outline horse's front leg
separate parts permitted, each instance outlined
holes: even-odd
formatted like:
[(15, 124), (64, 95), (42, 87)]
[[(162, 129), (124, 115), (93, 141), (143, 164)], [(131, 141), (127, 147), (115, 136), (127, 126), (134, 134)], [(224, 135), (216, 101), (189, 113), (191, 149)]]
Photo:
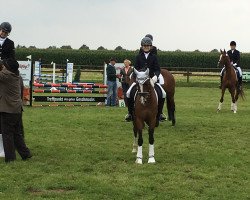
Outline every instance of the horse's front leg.
[(234, 88), (233, 87), (230, 91), (232, 101), (231, 105), (231, 109), (235, 114), (237, 111), (237, 106), (235, 97), (235, 93), (236, 89)]
[(155, 163), (154, 152), (154, 128), (149, 128), (148, 132), (149, 134), (149, 156), (148, 163)]
[(134, 135), (134, 139), (132, 153), (136, 153), (137, 151), (137, 146), (138, 148), (137, 141), (137, 129), (134, 125), (133, 129)]
[(138, 129), (138, 147), (136, 161), (137, 164), (142, 164), (142, 157), (143, 159), (142, 148), (143, 141), (142, 134), (142, 129)]
[(217, 111), (218, 112), (221, 110), (223, 101), (224, 101), (225, 88), (222, 88), (222, 93), (220, 101), (218, 106)]

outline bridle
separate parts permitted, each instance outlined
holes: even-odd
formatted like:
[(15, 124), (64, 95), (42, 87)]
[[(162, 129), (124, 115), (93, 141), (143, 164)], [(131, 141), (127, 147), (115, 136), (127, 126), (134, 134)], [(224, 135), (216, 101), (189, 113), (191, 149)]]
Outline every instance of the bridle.
[[(140, 98), (140, 102), (144, 105), (147, 101), (149, 97), (150, 92), (150, 88), (149, 91), (144, 92), (143, 89), (145, 87), (143, 87), (146, 82), (150, 81), (150, 78), (148, 78), (141, 80), (139, 78), (139, 81), (138, 79), (136, 84), (137, 88), (138, 94)], [(148, 83), (149, 85), (151, 84), (149, 83)]]

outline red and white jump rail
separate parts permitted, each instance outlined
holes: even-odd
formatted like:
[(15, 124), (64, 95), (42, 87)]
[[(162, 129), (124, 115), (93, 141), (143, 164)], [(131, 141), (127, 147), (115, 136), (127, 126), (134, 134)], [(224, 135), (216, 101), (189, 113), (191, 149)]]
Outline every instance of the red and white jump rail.
[(40, 83), (34, 83), (33, 86), (38, 87), (60, 87), (75, 88), (107, 88), (107, 85), (101, 84), (92, 84), (80, 83), (76, 84), (66, 83), (59, 84), (51, 83), (42, 84)]
[(102, 91), (86, 90), (54, 90), (46, 89), (44, 90), (40, 89), (36, 89), (32, 91), (35, 93), (85, 93), (92, 94), (90, 93), (103, 94), (107, 94), (107, 91), (103, 90)]

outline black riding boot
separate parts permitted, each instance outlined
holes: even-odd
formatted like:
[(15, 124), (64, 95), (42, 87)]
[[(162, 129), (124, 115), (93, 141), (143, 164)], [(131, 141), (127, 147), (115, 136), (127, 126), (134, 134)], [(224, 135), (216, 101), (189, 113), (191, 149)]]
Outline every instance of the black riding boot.
[(163, 109), (165, 100), (165, 98), (159, 98), (158, 103), (158, 111), (156, 121), (156, 127), (160, 126), (159, 125), (159, 121), (163, 121), (164, 119), (163, 120), (162, 115), (163, 111), (162, 113)]
[(133, 98), (127, 98), (128, 108), (128, 113), (125, 117), (125, 120), (128, 121), (132, 121), (133, 120), (133, 116), (134, 106)]
[(238, 78), (238, 90), (242, 90), (242, 76), (241, 76), (239, 77)]

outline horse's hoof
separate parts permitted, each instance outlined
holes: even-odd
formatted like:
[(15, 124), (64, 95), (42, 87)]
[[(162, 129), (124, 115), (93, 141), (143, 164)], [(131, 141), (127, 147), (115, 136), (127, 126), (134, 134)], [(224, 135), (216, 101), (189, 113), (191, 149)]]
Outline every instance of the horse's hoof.
[(142, 164), (142, 158), (137, 158), (135, 162), (137, 164)]
[(172, 120), (172, 126), (175, 126), (176, 124), (176, 120)]
[(235, 114), (238, 112), (234, 111), (234, 115)]
[(154, 164), (155, 162), (155, 158), (154, 157), (150, 157), (148, 160), (149, 165), (150, 164)]
[(136, 153), (137, 151), (138, 150), (134, 148), (132, 151), (132, 153)]

